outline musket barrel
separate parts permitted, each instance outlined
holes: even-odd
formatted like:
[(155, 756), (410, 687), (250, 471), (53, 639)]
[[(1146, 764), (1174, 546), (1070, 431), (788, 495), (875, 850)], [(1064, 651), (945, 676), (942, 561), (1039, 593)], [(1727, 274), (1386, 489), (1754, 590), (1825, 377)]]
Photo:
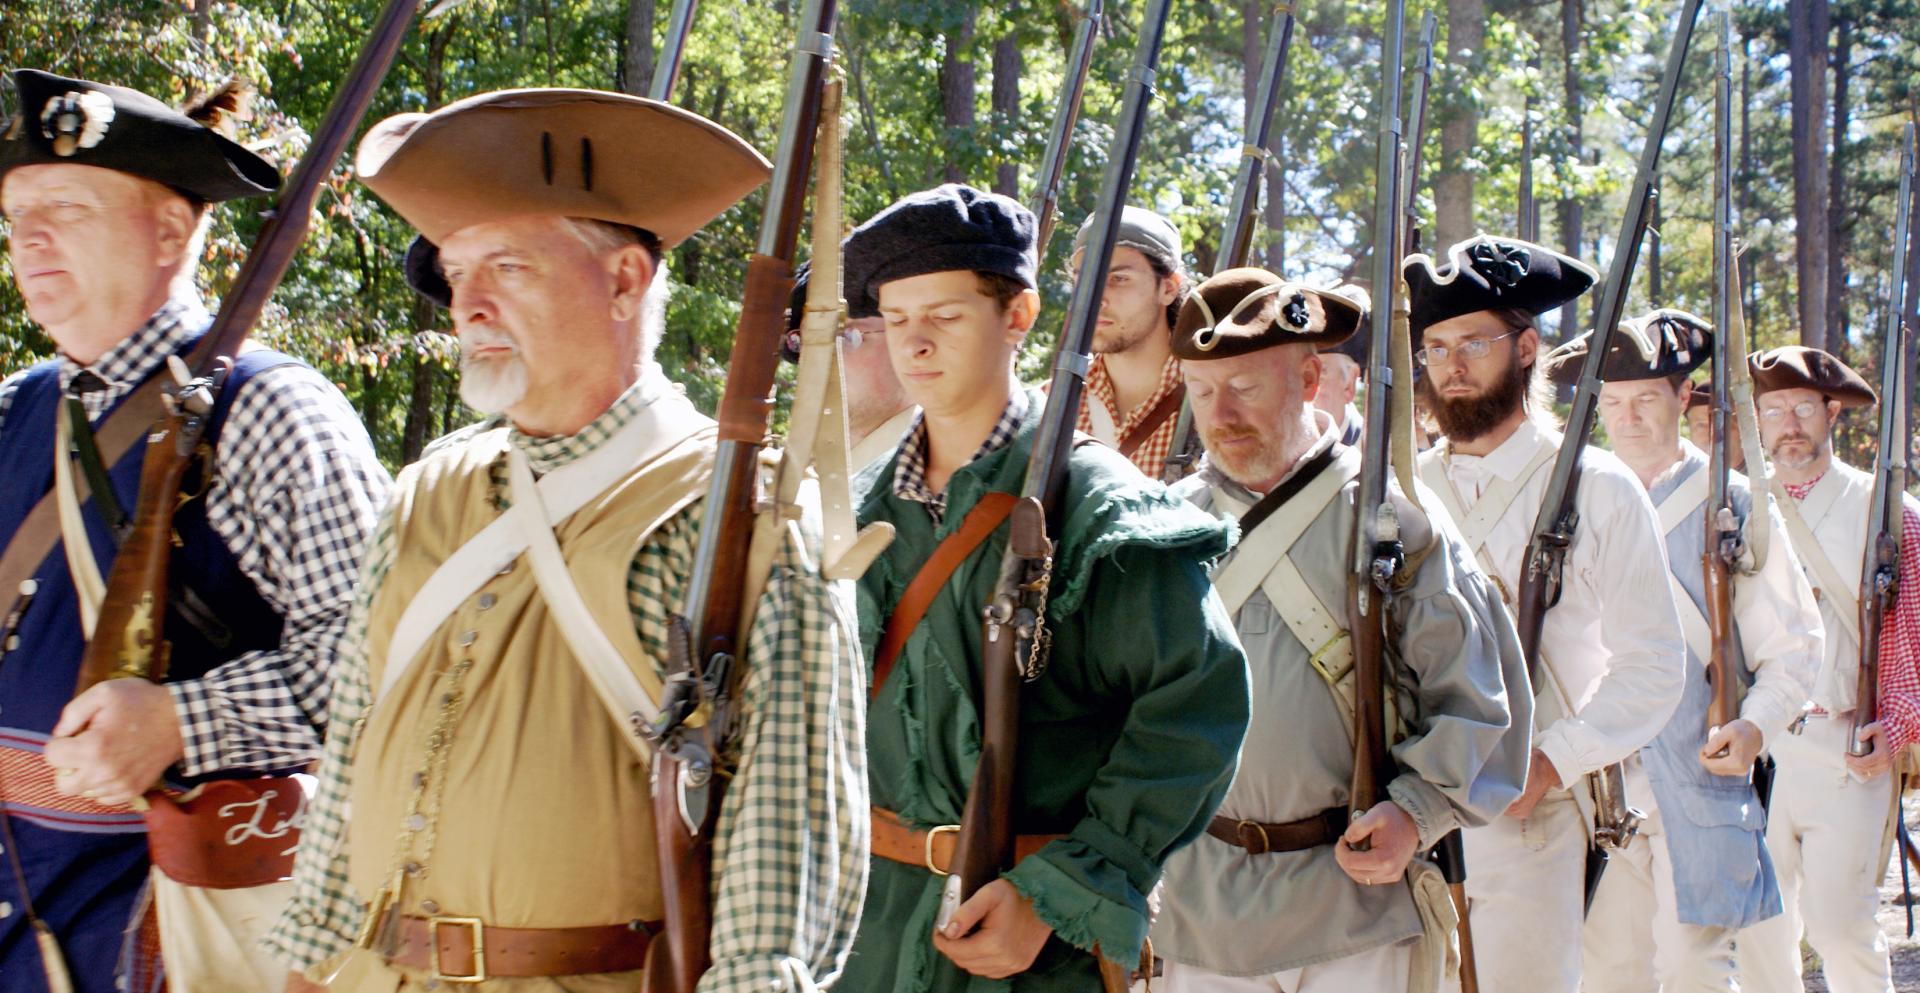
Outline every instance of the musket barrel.
[(1072, 136), (1081, 108), (1099, 26), (1104, 15), (1103, 0), (1088, 0), (1076, 27), (1075, 36), (1067, 61), (1066, 85), (1050, 129), (1046, 152), (1042, 161), (1042, 172), (1037, 178), (1035, 198), (1032, 211), (1037, 219), (1035, 254), (1037, 263), (1044, 266), (1049, 242), (1056, 221), (1058, 198), (1071, 148)]
[(1913, 360), (1911, 330), (1903, 314), (1909, 231), (1914, 196), (1916, 126), (1910, 123), (1903, 129), (1890, 290), (1886, 312), (1880, 388), (1881, 415), (1859, 602), (1861, 633), (1855, 709), (1848, 751), (1855, 756), (1865, 756), (1873, 750), (1861, 734), (1864, 727), (1878, 719), (1878, 659), (1882, 627), (1896, 597), (1904, 513), (1901, 496), (1906, 486), (1909, 438), (1905, 428), (1909, 401), (1908, 369)]
[[(1221, 239), (1215, 273), (1245, 265), (1250, 256), (1258, 183), (1265, 161), (1265, 152), (1271, 139), (1273, 119), (1281, 93), (1287, 66), (1287, 57), (1295, 24), (1294, 5), (1289, 3), (1274, 12), (1279, 21), (1269, 33), (1256, 96), (1249, 109), (1251, 115)], [(1268, 196), (1279, 195), (1276, 188)]]
[(682, 67), (685, 47), (698, 0), (675, 0), (660, 55), (649, 84), (648, 97), (657, 101), (668, 102)]

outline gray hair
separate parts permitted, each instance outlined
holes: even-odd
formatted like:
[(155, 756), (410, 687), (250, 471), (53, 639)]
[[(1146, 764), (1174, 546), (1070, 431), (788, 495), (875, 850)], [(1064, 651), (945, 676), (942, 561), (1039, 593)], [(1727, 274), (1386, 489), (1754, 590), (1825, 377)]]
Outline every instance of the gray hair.
[(642, 299), (636, 320), (642, 339), (642, 359), (651, 363), (663, 333), (670, 288), (665, 257), (658, 244), (650, 235), (634, 227), (590, 218), (566, 217), (562, 219), (564, 229), (597, 257), (636, 244), (645, 249), (654, 267), (652, 280)]

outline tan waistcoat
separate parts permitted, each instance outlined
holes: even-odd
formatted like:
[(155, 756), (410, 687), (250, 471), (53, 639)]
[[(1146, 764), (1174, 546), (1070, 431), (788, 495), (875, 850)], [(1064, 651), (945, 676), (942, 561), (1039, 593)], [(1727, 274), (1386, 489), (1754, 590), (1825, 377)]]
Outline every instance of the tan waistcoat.
[[(363, 903), (391, 879), (396, 863), (418, 862), (424, 870), (411, 877), (397, 908), (407, 915), (473, 915), (494, 926), (552, 928), (662, 919), (647, 768), (638, 760), (580, 670), (522, 558), (485, 584), (437, 629), (403, 678), (377, 703), (357, 745), (352, 764), (349, 880)], [(660, 666), (641, 649), (627, 597), (627, 576), (638, 549), (651, 533), (701, 495), (711, 469), (714, 445), (710, 428), (630, 474), (554, 528), (569, 570), (598, 623), (657, 700)], [(411, 599), (439, 564), (496, 518), (489, 468), (506, 454), (504, 428), (415, 467), (398, 487), (394, 562), (370, 607), (368, 647), (372, 685), (380, 686), (384, 667), (410, 661), (385, 657), (388, 640)], [(427, 768), (427, 738), (439, 717), (450, 670), (461, 659), (471, 660), (450, 738), (439, 815), (424, 831), (408, 824), (414, 777)]]

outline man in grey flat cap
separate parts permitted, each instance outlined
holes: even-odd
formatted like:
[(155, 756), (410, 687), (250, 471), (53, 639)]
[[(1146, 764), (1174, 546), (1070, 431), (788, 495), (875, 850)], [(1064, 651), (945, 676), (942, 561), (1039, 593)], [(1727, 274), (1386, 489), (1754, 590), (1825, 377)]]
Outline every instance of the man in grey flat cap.
[[(1171, 353), (1171, 330), (1188, 283), (1179, 234), (1165, 217), (1140, 207), (1127, 206), (1122, 210), (1114, 252), (1101, 298), (1100, 313), (1092, 345), (1094, 357), (1087, 376), (1077, 428), (1126, 456), (1151, 479), (1164, 477), (1186, 391), (1178, 360)], [(1076, 235), (1070, 264), (1076, 275), (1095, 219), (1091, 214)]]

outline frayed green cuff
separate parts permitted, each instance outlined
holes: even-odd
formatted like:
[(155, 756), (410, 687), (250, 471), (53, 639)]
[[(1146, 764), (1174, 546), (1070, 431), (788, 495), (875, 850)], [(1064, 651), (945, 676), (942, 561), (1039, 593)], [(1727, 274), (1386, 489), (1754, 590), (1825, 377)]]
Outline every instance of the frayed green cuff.
[(1089, 953), (1098, 947), (1102, 955), (1113, 962), (1130, 967), (1137, 964), (1149, 924), (1144, 914), (1095, 894), (1072, 875), (1048, 861), (1044, 852), (1025, 858), (1003, 876), (1024, 897), (1030, 901), (1037, 916), (1062, 940)]

